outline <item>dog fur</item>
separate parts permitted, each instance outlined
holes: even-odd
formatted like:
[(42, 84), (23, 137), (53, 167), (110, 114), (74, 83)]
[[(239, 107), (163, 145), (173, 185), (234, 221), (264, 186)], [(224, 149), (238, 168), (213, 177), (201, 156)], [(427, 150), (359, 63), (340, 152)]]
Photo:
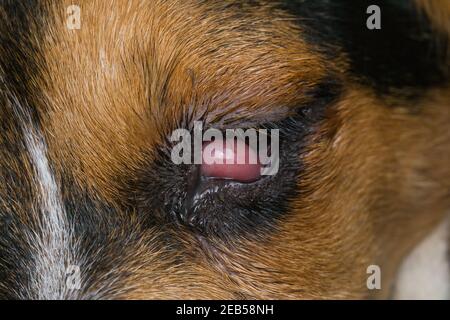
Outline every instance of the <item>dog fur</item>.
[[(81, 30), (69, 30), (66, 26), (68, 1), (32, 0), (25, 2), (0, 0), (0, 296), (4, 298), (61, 299), (211, 299), (386, 298), (392, 294), (392, 286), (402, 259), (443, 219), (450, 206), (449, 56), (450, 8), (447, 1), (402, 1), (399, 7), (391, 1), (381, 1), (385, 34), (344, 20), (350, 6), (365, 7), (338, 1), (301, 1), (99, 0), (74, 1), (81, 7)], [(187, 192), (192, 168), (175, 168), (167, 162), (168, 137), (174, 128), (189, 127), (195, 119), (217, 128), (269, 125), (288, 127), (290, 140), (283, 146), (286, 165), (274, 179), (265, 184), (225, 192), (226, 201), (205, 204), (199, 211), (198, 225), (189, 224), (177, 214)], [(71, 291), (65, 286), (64, 273), (69, 264), (81, 267), (81, 289)], [(366, 284), (369, 265), (379, 265), (382, 271), (382, 290), (368, 290)], [(403, 25), (418, 27), (410, 33), (403, 34)], [(364, 10), (355, 20), (368, 18)], [(368, 42), (358, 46), (360, 36)]]

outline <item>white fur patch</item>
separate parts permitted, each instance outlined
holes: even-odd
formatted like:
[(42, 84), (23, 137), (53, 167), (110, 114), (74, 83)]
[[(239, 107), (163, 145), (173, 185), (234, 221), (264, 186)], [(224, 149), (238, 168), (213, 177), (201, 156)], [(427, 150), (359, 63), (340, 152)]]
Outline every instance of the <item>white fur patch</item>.
[(417, 300), (430, 299), (450, 299), (450, 273), (448, 256), (447, 254), (449, 238), (449, 219), (443, 223), (410, 254), (405, 260), (401, 268), (398, 276), (394, 298), (397, 299), (413, 299)]
[(56, 181), (49, 164), (47, 156), (47, 151), (44, 139), (36, 130), (28, 128), (25, 132), (25, 141), (34, 170), (35, 175), (34, 179), (39, 197), (36, 205), (39, 212), (39, 225), (36, 232), (30, 236), (31, 244), (35, 252), (34, 256), (35, 268), (31, 275), (30, 296), (37, 299), (59, 299), (69, 297), (71, 292), (66, 284), (66, 271), (69, 265), (73, 263), (74, 258), (73, 253), (74, 249), (71, 230), (68, 222), (59, 187)]

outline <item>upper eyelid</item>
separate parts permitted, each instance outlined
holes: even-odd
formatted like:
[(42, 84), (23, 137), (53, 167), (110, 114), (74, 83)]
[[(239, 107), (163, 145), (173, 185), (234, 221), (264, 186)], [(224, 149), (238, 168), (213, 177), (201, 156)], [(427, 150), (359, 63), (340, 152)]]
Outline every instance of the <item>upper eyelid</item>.
[[(223, 131), (230, 129), (241, 129), (245, 130), (250, 129), (283, 129), (283, 125), (288, 121), (293, 121), (296, 117), (296, 112), (291, 112), (281, 117), (277, 117), (276, 119), (268, 121), (266, 120), (262, 121), (245, 119), (246, 120), (239, 120), (237, 119), (226, 124), (222, 123), (210, 122), (204, 122), (203, 127), (204, 130), (213, 129), (217, 129)], [(189, 124), (189, 127), (193, 128), (193, 124)]]
[(257, 114), (250, 117), (244, 117), (241, 113), (237, 115), (231, 115), (227, 118), (224, 116), (217, 116), (211, 119), (208, 111), (203, 112), (201, 116), (196, 119), (195, 115), (190, 113), (187, 120), (185, 117), (185, 123), (186, 129), (193, 128), (193, 121), (202, 121), (204, 124), (204, 129), (214, 128), (220, 130), (233, 129), (242, 128), (240, 129), (255, 128), (273, 128), (284, 129), (286, 125), (304, 122), (305, 126), (314, 123), (321, 119), (326, 108), (331, 104), (336, 101), (343, 91), (341, 83), (334, 77), (331, 76), (325, 79), (304, 95), (310, 97), (300, 105), (290, 107), (282, 106), (276, 111), (269, 113), (264, 109), (246, 110)]

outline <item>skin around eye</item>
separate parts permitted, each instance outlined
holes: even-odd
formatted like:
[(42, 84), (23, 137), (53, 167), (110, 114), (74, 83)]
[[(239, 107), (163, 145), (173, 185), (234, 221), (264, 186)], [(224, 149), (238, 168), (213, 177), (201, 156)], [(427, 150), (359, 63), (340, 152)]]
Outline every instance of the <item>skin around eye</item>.
[(242, 140), (234, 139), (235, 140), (216, 141), (204, 143), (203, 148), (203, 161), (201, 167), (201, 174), (205, 177), (237, 181), (237, 182), (248, 183), (260, 180), (262, 167), (258, 159), (258, 153)]

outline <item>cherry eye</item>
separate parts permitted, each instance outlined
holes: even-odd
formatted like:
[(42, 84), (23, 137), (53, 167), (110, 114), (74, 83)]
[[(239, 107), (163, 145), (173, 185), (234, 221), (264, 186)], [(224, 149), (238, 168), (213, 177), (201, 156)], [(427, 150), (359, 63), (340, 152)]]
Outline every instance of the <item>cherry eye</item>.
[(201, 172), (203, 176), (208, 177), (233, 180), (239, 182), (248, 183), (256, 181), (261, 178), (261, 172), (262, 166), (258, 160), (258, 153), (242, 140), (234, 139), (235, 140), (219, 141), (215, 141), (203, 144), (203, 162), (201, 166)]

